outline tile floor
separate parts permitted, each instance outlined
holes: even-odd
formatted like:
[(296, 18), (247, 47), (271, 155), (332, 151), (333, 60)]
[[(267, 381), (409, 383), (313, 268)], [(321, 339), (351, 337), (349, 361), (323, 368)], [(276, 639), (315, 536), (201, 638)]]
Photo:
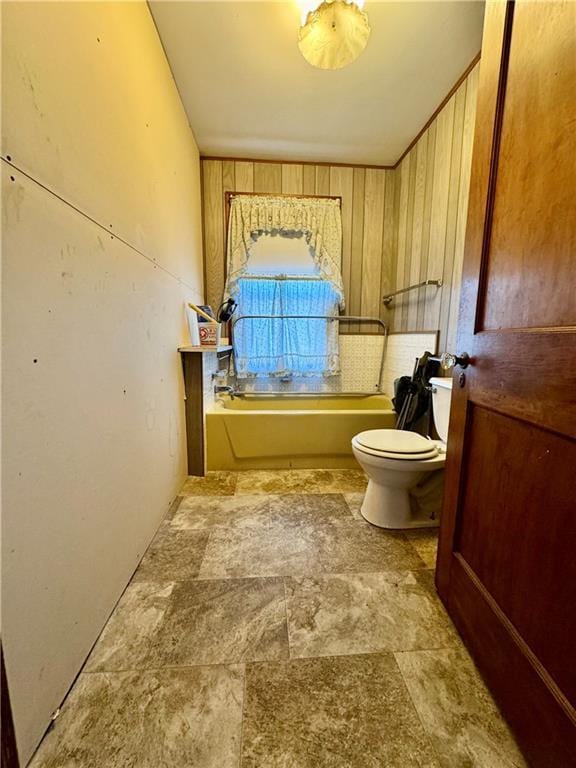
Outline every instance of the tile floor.
[(179, 505), (163, 524), (117, 606), (64, 705), (53, 729), (47, 734), (31, 765), (35, 768), (511, 768), (526, 765), (436, 595), (433, 578), (436, 544), (435, 532), (389, 533), (368, 525), (359, 514), (366, 479), (360, 471), (306, 471), (212, 472), (207, 478), (188, 478)]

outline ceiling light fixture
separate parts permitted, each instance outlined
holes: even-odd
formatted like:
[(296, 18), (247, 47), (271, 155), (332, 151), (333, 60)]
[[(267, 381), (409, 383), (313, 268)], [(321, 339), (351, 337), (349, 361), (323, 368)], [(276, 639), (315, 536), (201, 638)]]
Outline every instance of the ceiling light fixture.
[(298, 0), (302, 13), (302, 23), (299, 34), (298, 45), (303, 56), (313, 66), (323, 69), (340, 69), (354, 61), (366, 47), (370, 34), (370, 28), (367, 15), (363, 10), (364, 0)]

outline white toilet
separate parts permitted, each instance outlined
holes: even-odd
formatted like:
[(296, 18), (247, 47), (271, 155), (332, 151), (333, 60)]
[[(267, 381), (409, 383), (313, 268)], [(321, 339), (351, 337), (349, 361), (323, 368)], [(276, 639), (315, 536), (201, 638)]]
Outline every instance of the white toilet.
[(412, 513), (408, 491), (422, 480), (426, 473), (444, 468), (448, 430), (452, 384), (452, 378), (431, 378), (433, 418), (440, 440), (431, 440), (415, 432), (388, 429), (370, 430), (358, 434), (352, 440), (352, 448), (356, 459), (369, 477), (369, 482), (361, 510), (363, 517), (369, 522), (380, 527), (397, 529), (438, 526), (438, 515), (434, 520), (427, 516), (419, 516)]

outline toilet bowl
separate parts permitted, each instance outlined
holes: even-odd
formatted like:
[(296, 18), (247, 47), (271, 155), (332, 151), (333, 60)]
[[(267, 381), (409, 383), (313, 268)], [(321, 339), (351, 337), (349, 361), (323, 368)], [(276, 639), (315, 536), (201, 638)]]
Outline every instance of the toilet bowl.
[(369, 430), (358, 434), (352, 440), (352, 449), (355, 457), (368, 476), (369, 482), (360, 513), (369, 522), (380, 527), (397, 529), (438, 526), (438, 515), (434, 518), (414, 512), (410, 503), (409, 491), (430, 473), (444, 468), (449, 419), (452, 379), (433, 378), (429, 381), (432, 388), (432, 403), (434, 423), (441, 440), (432, 440), (414, 432), (394, 430)]

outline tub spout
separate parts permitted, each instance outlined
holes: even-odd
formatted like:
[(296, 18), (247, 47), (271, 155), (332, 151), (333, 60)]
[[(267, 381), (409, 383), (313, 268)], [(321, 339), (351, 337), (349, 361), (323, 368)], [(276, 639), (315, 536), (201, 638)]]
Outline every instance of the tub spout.
[(227, 385), (214, 385), (214, 394), (228, 393), (233, 400), (235, 392), (234, 387)]

